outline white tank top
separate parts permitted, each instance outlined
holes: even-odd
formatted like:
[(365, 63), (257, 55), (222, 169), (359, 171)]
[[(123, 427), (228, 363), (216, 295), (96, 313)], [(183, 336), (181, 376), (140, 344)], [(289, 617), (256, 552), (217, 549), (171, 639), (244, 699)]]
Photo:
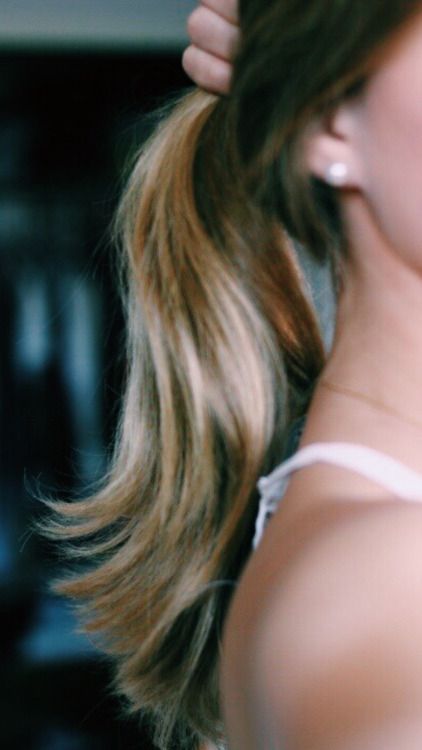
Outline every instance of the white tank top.
[(257, 484), (260, 495), (259, 508), (255, 526), (255, 533), (252, 545), (255, 550), (262, 538), (266, 524), (277, 508), (285, 492), (291, 474), (300, 469), (317, 462), (322, 462), (339, 466), (356, 472), (375, 482), (401, 499), (412, 501), (422, 501), (422, 475), (388, 455), (369, 447), (352, 443), (329, 442), (325, 443), (313, 443), (301, 449), (290, 458), (279, 465), (269, 475), (261, 477)]

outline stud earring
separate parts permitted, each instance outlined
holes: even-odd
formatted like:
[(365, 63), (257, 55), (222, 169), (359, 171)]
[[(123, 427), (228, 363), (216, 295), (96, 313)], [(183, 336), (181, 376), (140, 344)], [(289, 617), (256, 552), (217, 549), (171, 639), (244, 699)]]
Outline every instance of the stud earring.
[(327, 168), (326, 173), (326, 180), (331, 186), (336, 187), (343, 187), (346, 183), (349, 173), (348, 167), (345, 163), (337, 162), (332, 164)]

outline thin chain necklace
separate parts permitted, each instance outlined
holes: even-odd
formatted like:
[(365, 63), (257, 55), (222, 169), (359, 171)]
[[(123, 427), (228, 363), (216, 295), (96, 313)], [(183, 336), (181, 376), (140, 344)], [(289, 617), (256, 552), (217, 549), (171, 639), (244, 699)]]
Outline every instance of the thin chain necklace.
[(368, 395), (356, 391), (348, 387), (338, 385), (324, 379), (320, 379), (318, 384), (334, 392), (360, 400), (369, 404), (373, 407), (377, 408), (394, 417), (402, 421), (417, 427), (422, 430), (422, 422), (413, 418), (405, 416), (393, 407), (386, 404)]

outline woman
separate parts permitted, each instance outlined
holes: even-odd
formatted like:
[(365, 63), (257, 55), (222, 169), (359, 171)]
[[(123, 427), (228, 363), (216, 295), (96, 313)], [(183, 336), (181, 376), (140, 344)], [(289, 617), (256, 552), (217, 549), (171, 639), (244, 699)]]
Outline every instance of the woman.
[[(198, 748), (207, 740), (235, 750), (368, 750), (421, 747), (422, 651), (418, 643), (422, 625), (422, 412), (421, 269), (422, 197), (422, 8), (419, 2), (384, 0), (242, 0), (240, 16), (242, 39), (236, 57), (231, 96), (220, 99), (199, 91), (182, 100), (140, 155), (119, 214), (126, 258), (130, 372), (115, 456), (103, 488), (94, 497), (73, 505), (60, 504), (57, 535), (87, 538), (76, 554), (92, 559), (92, 569), (60, 585), (63, 592), (83, 600), (91, 615), (87, 628), (102, 633), (104, 647), (118, 662), (116, 683), (131, 708), (150, 715), (159, 748)], [(338, 299), (335, 340), (327, 356), (313, 305), (290, 237), (332, 268)], [(295, 457), (285, 462), (292, 425), (306, 414), (306, 425)]]

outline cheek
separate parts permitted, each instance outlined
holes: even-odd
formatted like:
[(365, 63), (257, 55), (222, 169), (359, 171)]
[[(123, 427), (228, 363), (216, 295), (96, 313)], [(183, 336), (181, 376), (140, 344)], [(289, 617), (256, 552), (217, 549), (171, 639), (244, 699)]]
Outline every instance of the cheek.
[[(368, 95), (365, 113), (365, 125), (363, 129), (363, 154), (365, 169), (365, 183), (366, 195), (379, 228), (387, 241), (413, 265), (422, 266), (422, 97), (416, 95), (415, 74), (411, 77), (405, 76), (403, 71), (401, 76), (395, 76), (379, 83)], [(422, 75), (419, 90), (422, 91)]]

